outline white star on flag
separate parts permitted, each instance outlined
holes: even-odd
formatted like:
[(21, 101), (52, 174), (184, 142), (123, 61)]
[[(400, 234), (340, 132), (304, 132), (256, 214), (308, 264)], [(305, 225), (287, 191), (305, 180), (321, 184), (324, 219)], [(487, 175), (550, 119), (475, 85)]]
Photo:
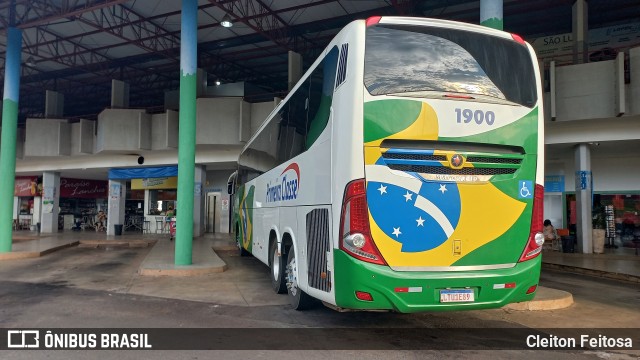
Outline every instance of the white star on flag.
[(440, 191), (441, 191), (443, 195), (447, 190), (446, 186), (445, 184), (441, 184), (439, 190)]
[(400, 231), (400, 227), (396, 228), (394, 227), (393, 235), (394, 235), (398, 238), (400, 234), (403, 234)]
[(426, 219), (422, 219), (420, 215), (419, 219), (416, 219), (417, 225), (418, 226), (424, 226), (423, 224), (425, 220)]
[(405, 198), (407, 202), (411, 200), (412, 200), (412, 195), (414, 194), (412, 194), (407, 191), (408, 192), (404, 195), (402, 196), (405, 197)]
[(387, 188), (385, 185), (384, 187), (381, 183), (380, 188), (376, 189), (379, 191), (380, 191), (380, 193), (381, 195), (387, 192), (386, 190)]

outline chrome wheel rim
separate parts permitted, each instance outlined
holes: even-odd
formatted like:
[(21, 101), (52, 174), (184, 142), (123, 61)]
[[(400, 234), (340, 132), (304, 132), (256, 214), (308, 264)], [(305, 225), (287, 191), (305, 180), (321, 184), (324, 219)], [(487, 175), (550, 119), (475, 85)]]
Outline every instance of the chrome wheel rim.
[(273, 279), (277, 281), (280, 277), (280, 262), (278, 259), (278, 254), (277, 247), (274, 247), (274, 250), (272, 256), (272, 271)]
[[(296, 275), (297, 271), (296, 258), (295, 260), (295, 256), (288, 264), (286, 269), (287, 287), (292, 296), (296, 296), (298, 290), (297, 279)], [(293, 252), (293, 249), (289, 250)]]

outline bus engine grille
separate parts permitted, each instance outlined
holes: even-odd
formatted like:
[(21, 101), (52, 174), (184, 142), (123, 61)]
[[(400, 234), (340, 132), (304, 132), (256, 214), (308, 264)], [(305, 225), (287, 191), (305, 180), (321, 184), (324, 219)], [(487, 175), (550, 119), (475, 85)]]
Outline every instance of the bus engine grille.
[(388, 164), (389, 169), (410, 172), (414, 172), (427, 174), (448, 175), (486, 175), (490, 176), (497, 175), (507, 175), (514, 174), (517, 169), (513, 168), (482, 168), (476, 167), (472, 168), (452, 169), (447, 167), (441, 166), (408, 165), (404, 164)]
[(447, 161), (446, 155), (419, 154), (415, 153), (393, 153), (387, 152), (382, 154), (383, 159), (406, 160), (411, 160), (432, 161)]

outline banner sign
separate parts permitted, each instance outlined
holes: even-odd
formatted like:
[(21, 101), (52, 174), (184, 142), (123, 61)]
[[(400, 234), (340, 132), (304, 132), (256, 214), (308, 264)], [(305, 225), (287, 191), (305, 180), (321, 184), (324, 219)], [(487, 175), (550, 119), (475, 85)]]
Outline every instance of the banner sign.
[(37, 196), (41, 196), (42, 192), (42, 186), (41, 179), (39, 183), (38, 177), (16, 177), (15, 180), (14, 192), (14, 196), (23, 197)]
[[(587, 36), (588, 44), (588, 51), (592, 54), (596, 51), (604, 49), (618, 49), (635, 46), (640, 43), (640, 23), (632, 23), (594, 29), (590, 29)], [(536, 52), (538, 58), (555, 58), (558, 60), (571, 60), (573, 53), (573, 47), (574, 41), (571, 33), (565, 33), (532, 39), (529, 41)]]
[(69, 178), (60, 178), (60, 197), (65, 198), (107, 198), (108, 194), (108, 181), (75, 179)]
[(159, 178), (154, 178), (132, 179), (131, 182), (131, 190), (154, 189), (177, 189), (177, 177), (161, 177)]

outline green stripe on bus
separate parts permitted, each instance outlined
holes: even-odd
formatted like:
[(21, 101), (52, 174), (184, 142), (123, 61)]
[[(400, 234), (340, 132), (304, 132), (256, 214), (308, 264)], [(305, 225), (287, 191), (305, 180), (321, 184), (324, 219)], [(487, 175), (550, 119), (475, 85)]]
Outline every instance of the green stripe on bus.
[(407, 128), (416, 121), (422, 108), (422, 102), (411, 100), (396, 100), (392, 99), (386, 100), (368, 102), (364, 104), (364, 143), (381, 139), (397, 133)]

